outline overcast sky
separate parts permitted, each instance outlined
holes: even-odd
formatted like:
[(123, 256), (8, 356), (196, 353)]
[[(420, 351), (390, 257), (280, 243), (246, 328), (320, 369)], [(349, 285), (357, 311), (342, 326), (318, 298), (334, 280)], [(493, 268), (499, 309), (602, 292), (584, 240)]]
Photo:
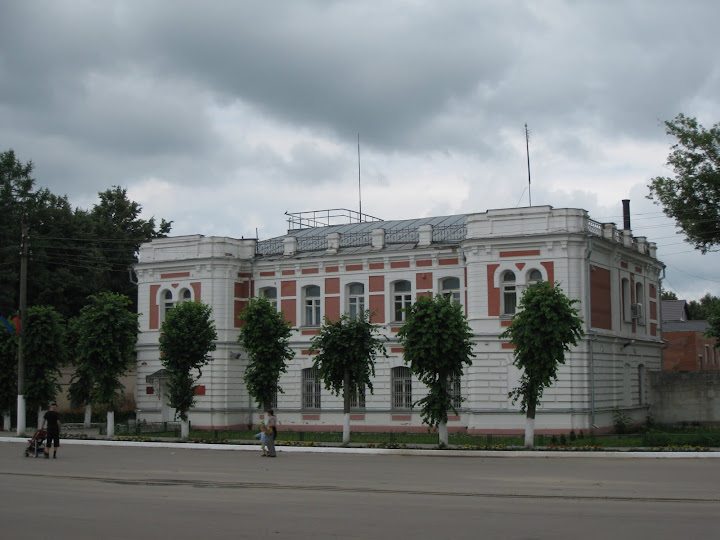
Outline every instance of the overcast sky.
[(665, 164), (671, 141), (661, 123), (682, 112), (708, 127), (720, 121), (719, 2), (712, 0), (363, 1), (77, 0), (3, 0), (0, 4), (0, 150), (14, 149), (22, 161), (34, 161), (37, 185), (68, 196), (73, 205), (90, 209), (100, 192), (114, 185), (124, 186), (146, 214), (174, 221), (173, 233), (269, 238), (286, 232), (285, 211), (359, 207), (357, 142), (359, 133), (363, 212), (389, 220), (529, 205), (524, 123), (529, 124), (533, 205), (585, 208), (595, 220), (622, 223), (622, 199), (631, 198), (633, 232), (659, 244), (659, 258), (668, 266), (664, 287), (690, 300), (709, 292), (720, 297), (720, 254), (701, 255), (686, 244), (659, 207), (646, 199), (650, 178), (671, 173)]

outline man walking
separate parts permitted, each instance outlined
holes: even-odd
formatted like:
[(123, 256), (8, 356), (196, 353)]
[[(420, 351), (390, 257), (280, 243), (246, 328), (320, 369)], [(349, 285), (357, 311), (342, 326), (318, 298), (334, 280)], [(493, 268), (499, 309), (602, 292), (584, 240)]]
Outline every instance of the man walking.
[(43, 423), (41, 429), (43, 429), (47, 422), (47, 443), (44, 450), (46, 459), (49, 459), (49, 451), (52, 444), (54, 443), (53, 459), (57, 459), (57, 450), (59, 446), (59, 436), (61, 423), (59, 419), (59, 415), (56, 411), (57, 405), (56, 403), (52, 403), (49, 410), (45, 413)]

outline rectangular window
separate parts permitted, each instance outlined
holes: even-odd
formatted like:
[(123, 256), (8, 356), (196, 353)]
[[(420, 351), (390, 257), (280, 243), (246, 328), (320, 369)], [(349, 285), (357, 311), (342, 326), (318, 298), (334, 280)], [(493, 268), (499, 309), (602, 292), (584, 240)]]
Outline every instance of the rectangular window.
[(412, 380), (409, 368), (407, 367), (397, 367), (392, 369), (392, 409), (412, 409)]
[(302, 405), (304, 409), (321, 409), (321, 384), (317, 376), (317, 369), (315, 368), (302, 369)]
[(461, 393), (460, 376), (451, 376), (448, 380), (448, 392), (450, 393), (452, 406), (456, 409), (460, 409), (462, 402)]
[(321, 321), (320, 286), (309, 286), (304, 289), (304, 306), (305, 310), (304, 315), (304, 324), (307, 326), (320, 326)]
[(363, 386), (353, 388), (350, 399), (350, 404), (351, 408), (358, 409), (363, 409), (366, 407), (365, 402), (366, 397), (365, 386)]

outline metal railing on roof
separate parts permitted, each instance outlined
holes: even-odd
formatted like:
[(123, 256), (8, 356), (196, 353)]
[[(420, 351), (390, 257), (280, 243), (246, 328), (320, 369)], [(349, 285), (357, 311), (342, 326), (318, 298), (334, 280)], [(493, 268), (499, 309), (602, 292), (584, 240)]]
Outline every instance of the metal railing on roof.
[(296, 230), (334, 225), (341, 225), (357, 223), (383, 221), (383, 219), (349, 209), (339, 208), (337, 209), (330, 209), (299, 212), (286, 212), (288, 225), (288, 230)]

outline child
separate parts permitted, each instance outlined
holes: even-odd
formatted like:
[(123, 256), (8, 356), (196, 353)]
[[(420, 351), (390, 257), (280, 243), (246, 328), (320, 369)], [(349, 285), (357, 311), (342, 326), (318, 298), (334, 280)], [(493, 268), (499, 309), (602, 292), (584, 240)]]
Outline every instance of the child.
[(261, 431), (254, 436), (255, 438), (259, 438), (260, 440), (262, 453), (262, 457), (266, 457), (267, 455), (266, 438), (265, 430), (265, 426), (263, 422), (260, 426)]

